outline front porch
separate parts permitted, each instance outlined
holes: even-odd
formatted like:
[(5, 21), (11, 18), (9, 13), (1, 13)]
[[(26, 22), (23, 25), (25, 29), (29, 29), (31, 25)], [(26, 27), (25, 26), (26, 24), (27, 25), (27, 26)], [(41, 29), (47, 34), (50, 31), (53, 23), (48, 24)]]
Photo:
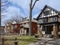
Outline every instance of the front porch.
[(42, 29), (41, 28), (43, 36), (46, 38), (47, 37), (52, 37), (50, 38), (54, 37), (52, 38), (58, 38), (59, 36), (58, 37), (59, 33), (58, 35), (59, 31), (59, 27), (58, 24), (54, 24), (50, 25), (51, 24), (47, 25), (41, 25)]

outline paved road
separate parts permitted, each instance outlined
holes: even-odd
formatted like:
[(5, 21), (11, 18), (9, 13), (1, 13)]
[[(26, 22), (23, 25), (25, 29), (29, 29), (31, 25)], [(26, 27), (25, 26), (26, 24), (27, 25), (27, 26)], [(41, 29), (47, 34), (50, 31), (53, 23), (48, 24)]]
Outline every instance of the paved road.
[(54, 40), (43, 39), (39, 41), (34, 43), (28, 44), (31, 45), (60, 45), (60, 39)]

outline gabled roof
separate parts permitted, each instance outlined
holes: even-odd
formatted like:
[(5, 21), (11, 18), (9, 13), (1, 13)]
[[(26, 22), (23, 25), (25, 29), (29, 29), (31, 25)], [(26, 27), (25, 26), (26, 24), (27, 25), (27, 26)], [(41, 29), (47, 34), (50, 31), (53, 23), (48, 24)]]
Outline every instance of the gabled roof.
[[(21, 23), (26, 23), (30, 21), (28, 20), (24, 20), (24, 21), (19, 22)], [(37, 20), (32, 19), (34, 20), (31, 21), (37, 23)]]
[(51, 9), (57, 13), (60, 14), (60, 12), (53, 8), (47, 5), (46, 4), (38, 16), (37, 19), (38, 21), (38, 19), (44, 10), (47, 8)]

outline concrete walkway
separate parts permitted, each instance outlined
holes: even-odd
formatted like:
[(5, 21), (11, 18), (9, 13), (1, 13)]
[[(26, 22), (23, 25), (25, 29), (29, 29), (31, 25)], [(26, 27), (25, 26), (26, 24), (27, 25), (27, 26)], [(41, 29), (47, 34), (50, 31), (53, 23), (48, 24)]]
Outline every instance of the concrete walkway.
[(50, 40), (49, 41), (47, 37), (46, 39), (42, 39), (39, 41), (34, 43), (28, 44), (31, 45), (60, 45), (60, 39), (54, 40), (55, 39)]

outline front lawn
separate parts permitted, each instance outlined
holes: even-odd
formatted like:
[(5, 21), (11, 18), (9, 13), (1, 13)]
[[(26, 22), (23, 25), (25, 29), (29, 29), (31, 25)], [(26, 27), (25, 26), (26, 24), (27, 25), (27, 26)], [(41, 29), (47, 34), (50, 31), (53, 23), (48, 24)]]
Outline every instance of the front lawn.
[(6, 41), (5, 40), (5, 45), (14, 45), (15, 38), (17, 38), (18, 44), (19, 45), (27, 45), (33, 42), (37, 41), (35, 37), (33, 36), (12, 36), (10, 37), (5, 37)]

